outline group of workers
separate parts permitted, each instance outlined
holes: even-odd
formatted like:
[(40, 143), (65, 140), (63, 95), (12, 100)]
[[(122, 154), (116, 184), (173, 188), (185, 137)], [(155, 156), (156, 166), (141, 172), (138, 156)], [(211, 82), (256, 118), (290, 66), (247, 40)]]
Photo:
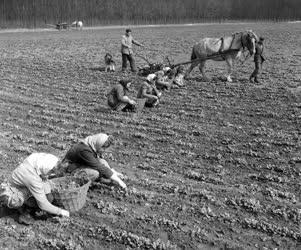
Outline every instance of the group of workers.
[[(145, 99), (144, 103), (145, 107), (154, 107), (158, 105), (160, 101), (162, 94), (161, 90), (169, 90), (172, 88), (184, 87), (184, 78), (185, 72), (183, 66), (178, 67), (176, 71), (174, 71), (169, 67), (162, 67), (162, 68), (156, 72), (148, 75), (139, 87), (137, 97), (139, 99)], [(122, 79), (112, 88), (108, 94), (108, 104), (113, 110), (122, 111), (135, 111), (137, 105), (136, 101), (128, 96), (130, 86), (132, 82), (128, 79)], [(122, 37), (121, 45), (122, 63), (122, 72), (125, 72), (127, 67), (127, 61), (129, 61), (131, 70), (135, 74), (137, 71), (135, 61), (132, 48), (133, 44), (144, 47), (145, 46), (133, 39), (131, 33), (131, 29), (126, 29), (126, 33)]]
[[(79, 173), (85, 173), (88, 178), (92, 181), (99, 181), (108, 184), (116, 185), (124, 189), (127, 187), (123, 180), (123, 175), (110, 167), (107, 161), (103, 157), (105, 151), (113, 145), (114, 141), (113, 136), (102, 133), (89, 136), (72, 146), (61, 159), (51, 154), (45, 153), (34, 153), (30, 155), (14, 170), (9, 178), (0, 185), (0, 203), (19, 212), (19, 222), (27, 225), (33, 223), (32, 211), (40, 210), (53, 215), (69, 217), (70, 215), (69, 211), (55, 206), (51, 204), (53, 200), (51, 178), (67, 175), (75, 175)], [(154, 107), (158, 105), (162, 94), (159, 90), (169, 90), (173, 87), (180, 87), (184, 86), (184, 79), (185, 71), (183, 66), (179, 66), (175, 73), (168, 67), (164, 67), (157, 72), (148, 75), (143, 83), (139, 87), (137, 98), (145, 99), (145, 107)], [(128, 96), (129, 89), (131, 85), (131, 80), (123, 79), (111, 89), (108, 95), (108, 105), (113, 109), (119, 111), (135, 111), (137, 105), (136, 101)], [(131, 30), (127, 29), (125, 34), (122, 38), (121, 52), (122, 54), (122, 71), (126, 70), (128, 60), (130, 63), (131, 71), (136, 72), (135, 61), (133, 57), (132, 43), (142, 47), (143, 45), (133, 39), (131, 35)], [(254, 57), (255, 69), (249, 80), (258, 82), (258, 74), (262, 63), (264, 59), (262, 56), (263, 48), (263, 37), (256, 44), (256, 52)]]
[[(160, 90), (169, 90), (172, 88), (184, 87), (185, 67), (180, 65), (175, 72), (169, 67), (163, 67), (158, 71), (148, 75), (139, 87), (137, 98), (145, 99), (145, 107), (153, 107), (159, 104), (162, 93)], [(108, 104), (113, 110), (122, 111), (134, 111), (137, 104), (135, 100), (128, 97), (129, 88), (131, 85), (131, 81), (127, 79), (123, 79), (111, 89), (108, 95)], [(131, 29), (126, 29), (126, 33), (122, 37), (121, 45), (122, 63), (122, 72), (125, 72), (127, 67), (127, 61), (129, 61), (131, 70), (133, 73), (137, 72), (135, 61), (133, 55), (133, 44), (139, 46), (144, 47), (144, 45), (133, 39)], [(263, 51), (263, 44), (264, 38), (260, 37), (259, 41), (256, 44), (254, 59), (255, 69), (249, 78), (250, 82), (254, 82), (259, 83), (258, 75), (259, 75), (262, 64), (265, 60), (262, 55)]]
[(108, 163), (103, 157), (105, 151), (113, 145), (114, 141), (114, 136), (102, 133), (89, 136), (72, 146), (67, 152), (64, 157), (60, 159), (54, 155), (47, 153), (33, 153), (26, 158), (12, 173), (8, 179), (0, 185), (0, 203), (8, 208), (15, 209), (19, 214), (18, 219), (19, 223), (27, 225), (32, 224), (37, 211), (42, 211), (57, 216), (69, 217), (71, 212), (53, 205), (53, 197), (51, 193), (54, 187), (51, 179), (55, 177), (60, 177), (69, 175), (78, 176), (82, 173), (92, 181), (99, 181), (106, 184), (116, 185), (124, 189), (128, 188), (123, 180), (124, 175), (110, 167)]

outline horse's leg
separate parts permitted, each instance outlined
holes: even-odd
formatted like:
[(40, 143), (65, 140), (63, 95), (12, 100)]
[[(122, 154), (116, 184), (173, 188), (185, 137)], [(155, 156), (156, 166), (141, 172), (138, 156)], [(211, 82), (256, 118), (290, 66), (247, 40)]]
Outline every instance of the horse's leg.
[(197, 66), (198, 62), (195, 62), (191, 63), (190, 67), (188, 69), (185, 74), (184, 79), (186, 79), (190, 76), (189, 75), (193, 69)]
[(228, 75), (226, 75), (227, 80), (228, 82), (232, 82), (231, 73), (232, 75), (233, 62), (232, 58), (226, 58), (226, 60), (228, 71)]
[(201, 61), (199, 65), (199, 69), (203, 76), (205, 81), (209, 81), (209, 78), (206, 76), (205, 71), (205, 61)]

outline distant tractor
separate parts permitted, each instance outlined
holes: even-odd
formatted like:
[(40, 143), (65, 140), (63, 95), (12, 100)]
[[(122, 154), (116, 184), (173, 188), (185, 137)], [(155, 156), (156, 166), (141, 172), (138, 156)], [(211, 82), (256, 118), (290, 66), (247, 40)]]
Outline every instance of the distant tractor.
[(75, 21), (70, 24), (69, 24), (65, 22), (59, 22), (54, 25), (52, 24), (47, 24), (47, 26), (53, 27), (58, 30), (69, 30), (71, 26), (73, 28), (80, 29), (80, 31), (83, 27), (83, 22), (81, 21)]

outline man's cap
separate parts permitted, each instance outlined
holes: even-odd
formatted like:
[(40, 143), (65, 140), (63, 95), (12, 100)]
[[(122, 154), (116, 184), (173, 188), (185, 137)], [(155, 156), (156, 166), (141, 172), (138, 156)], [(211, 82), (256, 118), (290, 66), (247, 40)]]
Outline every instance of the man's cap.
[(128, 28), (126, 29), (126, 33), (131, 32), (131, 30), (132, 29)]

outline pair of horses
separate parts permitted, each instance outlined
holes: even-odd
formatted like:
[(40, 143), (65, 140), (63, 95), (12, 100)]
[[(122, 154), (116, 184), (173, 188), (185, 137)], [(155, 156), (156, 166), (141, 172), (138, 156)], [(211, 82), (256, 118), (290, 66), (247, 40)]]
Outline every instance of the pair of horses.
[(206, 81), (208, 79), (205, 73), (205, 66), (206, 60), (222, 61), (226, 61), (228, 68), (228, 73), (226, 76), (228, 82), (232, 82), (231, 74), (232, 74), (233, 65), (236, 59), (240, 58), (243, 52), (248, 50), (251, 56), (255, 53), (255, 46), (257, 41), (259, 41), (258, 36), (254, 32), (250, 31), (244, 31), (242, 32), (235, 33), (231, 36), (228, 36), (220, 38), (205, 38), (193, 46), (191, 57), (191, 63), (189, 68), (186, 73), (185, 77), (187, 78), (192, 70), (198, 65), (201, 72)]
[(81, 21), (75, 21), (71, 23), (71, 27), (74, 27), (78, 29), (82, 29), (83, 27), (83, 22)]

